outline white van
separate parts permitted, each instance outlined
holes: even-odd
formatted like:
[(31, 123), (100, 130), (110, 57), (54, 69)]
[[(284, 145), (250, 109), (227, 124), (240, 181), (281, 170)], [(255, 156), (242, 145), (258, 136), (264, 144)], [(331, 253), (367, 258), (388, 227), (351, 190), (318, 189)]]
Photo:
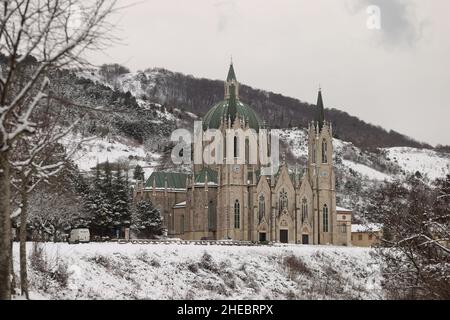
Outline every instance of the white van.
[(75, 229), (71, 230), (70, 235), (68, 239), (68, 243), (70, 244), (83, 243), (89, 243), (90, 241), (90, 234), (89, 229), (85, 228), (77, 228), (79, 229)]

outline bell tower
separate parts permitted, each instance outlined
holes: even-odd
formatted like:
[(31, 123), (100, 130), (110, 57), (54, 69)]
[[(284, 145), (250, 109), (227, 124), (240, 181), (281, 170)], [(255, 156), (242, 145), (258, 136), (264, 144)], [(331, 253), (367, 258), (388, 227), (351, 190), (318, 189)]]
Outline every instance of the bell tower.
[(332, 124), (325, 120), (323, 99), (321, 89), (319, 89), (316, 107), (316, 111), (315, 120), (310, 123), (308, 130), (308, 177), (313, 190), (314, 198), (314, 244), (331, 244), (335, 242), (334, 238), (337, 231), (336, 210), (335, 177), (333, 166)]

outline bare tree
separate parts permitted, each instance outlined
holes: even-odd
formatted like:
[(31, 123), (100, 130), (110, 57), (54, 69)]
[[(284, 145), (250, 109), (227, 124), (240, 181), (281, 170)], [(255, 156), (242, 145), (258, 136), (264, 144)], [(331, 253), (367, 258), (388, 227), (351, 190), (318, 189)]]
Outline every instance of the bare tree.
[[(7, 61), (1, 65), (0, 76), (0, 299), (10, 299), (11, 295), (10, 287), (11, 263), (10, 248), (11, 244), (10, 179), (11, 174), (10, 157), (17, 142), (27, 135), (33, 135), (36, 131), (36, 124), (32, 120), (32, 116), (40, 102), (48, 96), (49, 70), (85, 63), (85, 52), (89, 50), (99, 50), (112, 40), (110, 36), (111, 25), (107, 20), (116, 9), (116, 0), (98, 0), (79, 1), (71, 0), (12, 0), (2, 1), (0, 13), (0, 52)], [(24, 82), (20, 75), (21, 67), (31, 56), (37, 60)]]
[(450, 196), (450, 175), (443, 179), (439, 179), (432, 186), (422, 180), (420, 176), (414, 176), (404, 181), (397, 181), (389, 184), (373, 195), (376, 208), (379, 212), (379, 218), (383, 224), (383, 233), (382, 246), (377, 251), (382, 262), (385, 288), (390, 297), (398, 299), (450, 299), (450, 284), (448, 280), (450, 276)]
[(26, 244), (28, 213), (28, 195), (42, 182), (49, 183), (49, 179), (59, 173), (65, 166), (69, 162), (72, 155), (84, 141), (84, 139), (79, 140), (71, 146), (69, 150), (61, 146), (58, 142), (68, 134), (78, 123), (80, 119), (75, 120), (71, 126), (67, 127), (60, 126), (58, 122), (59, 117), (52, 117), (52, 113), (44, 107), (44, 112), (36, 112), (38, 115), (35, 121), (37, 128), (33, 135), (26, 136), (16, 143), (10, 161), (13, 170), (12, 175), (12, 184), (18, 192), (20, 198), (18, 207), (19, 211), (14, 214), (20, 215), (20, 224), (19, 235), (20, 247), (19, 251), (20, 259), (20, 274), (21, 294), (29, 299), (28, 286), (27, 267)]

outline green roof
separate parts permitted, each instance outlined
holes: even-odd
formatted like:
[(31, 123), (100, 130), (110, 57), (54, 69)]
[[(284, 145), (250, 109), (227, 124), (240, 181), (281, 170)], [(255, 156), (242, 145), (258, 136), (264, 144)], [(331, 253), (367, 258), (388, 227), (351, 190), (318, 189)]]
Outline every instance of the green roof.
[(195, 175), (195, 183), (205, 183), (205, 179), (207, 176), (208, 182), (218, 183), (218, 173), (215, 171), (207, 167), (204, 167), (199, 173)]
[(235, 110), (235, 112), (239, 117), (240, 119), (244, 119), (249, 122), (249, 127), (258, 131), (261, 126), (262, 128), (262, 122), (258, 116), (251, 108), (251, 107), (245, 104), (240, 101), (235, 101), (234, 106), (230, 106), (230, 100), (225, 100), (218, 103), (211, 108), (206, 114), (203, 119), (203, 129), (217, 129), (220, 127), (221, 121), (224, 118), (228, 119), (228, 117), (235, 118), (235, 114), (233, 117), (230, 113)]
[(167, 188), (184, 189), (186, 188), (186, 182), (187, 174), (182, 173), (168, 172), (153, 172), (150, 177), (146, 180), (145, 188), (149, 188), (153, 187), (155, 180), (155, 188), (165, 188), (165, 181), (167, 181)]
[(233, 80), (237, 81), (236, 75), (234, 69), (233, 65), (231, 62), (229, 69), (227, 77), (227, 81), (231, 81)]

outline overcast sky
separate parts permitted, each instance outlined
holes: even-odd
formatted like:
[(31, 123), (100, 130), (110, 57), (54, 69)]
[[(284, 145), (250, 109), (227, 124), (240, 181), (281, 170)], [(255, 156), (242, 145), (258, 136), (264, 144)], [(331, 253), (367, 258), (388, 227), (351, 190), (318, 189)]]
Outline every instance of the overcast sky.
[[(398, 131), (419, 140), (433, 144), (450, 144), (450, 1), (446, 0), (313, 0), (224, 0), (146, 0), (123, 11), (116, 19), (118, 28), (116, 35), (122, 39), (123, 45), (117, 45), (91, 57), (94, 63), (118, 62), (135, 71), (153, 67), (160, 67), (200, 77), (224, 80), (232, 54), (238, 80), (253, 87), (273, 91), (315, 104), (319, 83), (323, 89), (325, 106), (338, 108), (373, 124)], [(367, 24), (369, 16), (366, 10), (369, 5), (377, 5), (381, 10), (381, 29), (368, 29)], [(121, 4), (129, 4), (129, 0), (121, 0)]]

